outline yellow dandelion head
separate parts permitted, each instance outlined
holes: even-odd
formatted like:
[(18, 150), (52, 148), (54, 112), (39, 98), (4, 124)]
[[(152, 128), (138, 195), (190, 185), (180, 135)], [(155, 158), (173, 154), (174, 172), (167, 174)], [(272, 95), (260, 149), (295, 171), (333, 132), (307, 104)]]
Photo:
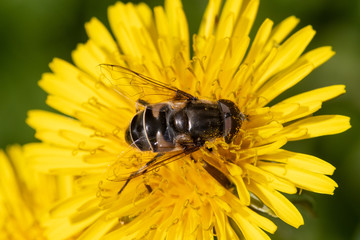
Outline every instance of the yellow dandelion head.
[[(315, 156), (288, 151), (283, 148), (287, 142), (343, 132), (350, 127), (349, 117), (334, 115), (312, 116), (324, 102), (346, 92), (341, 84), (317, 89), (294, 96), (277, 103), (271, 103), (278, 95), (295, 85), (334, 54), (330, 47), (322, 47), (303, 53), (316, 32), (309, 25), (289, 36), (299, 21), (296, 17), (289, 17), (276, 26), (269, 18), (263, 22), (252, 41), (249, 36), (259, 5), (257, 0), (243, 1), (227, 0), (222, 8), (219, 0), (209, 1), (198, 32), (190, 41), (187, 22), (180, 0), (167, 0), (164, 7), (156, 7), (153, 11), (145, 4), (117, 3), (109, 8), (108, 16), (113, 36), (95, 17), (85, 25), (89, 40), (72, 52), (75, 66), (56, 58), (50, 65), (52, 72), (44, 74), (39, 84), (49, 94), (47, 104), (68, 116), (38, 110), (29, 112), (28, 122), (36, 131), (36, 136), (43, 142), (27, 145), (26, 152), (32, 165), (40, 171), (53, 174), (74, 176), (75, 181), (70, 198), (56, 206), (52, 211), (53, 220), (48, 223), (47, 236), (52, 239), (61, 239), (81, 235), (82, 239), (215, 239), (270, 239), (264, 231), (272, 233), (277, 229), (273, 222), (258, 213), (264, 213), (270, 217), (278, 217), (295, 228), (303, 224), (302, 215), (282, 193), (297, 194), (301, 189), (330, 195), (338, 185), (328, 177), (336, 168)], [(242, 118), (235, 137), (229, 143), (223, 138), (210, 139), (190, 154), (165, 153), (155, 157), (157, 153), (140, 151), (129, 145), (124, 135), (137, 110), (136, 98), (146, 97), (154, 103), (165, 101), (166, 97), (156, 88), (134, 83), (139, 76), (185, 92), (201, 100), (216, 102), (222, 99), (230, 100), (239, 108)], [(148, 171), (143, 171), (149, 161), (158, 162)], [(129, 175), (137, 171), (145, 174)], [(192, 45), (193, 57), (189, 54)]]
[(44, 228), (41, 224), (42, 220), (48, 218), (48, 211), (55, 201), (60, 199), (61, 192), (58, 187), (61, 182), (56, 177), (43, 174), (30, 170), (21, 146), (14, 145), (7, 148), (7, 151), (0, 150), (0, 173), (1, 177), (0, 190), (0, 239), (17, 239), (21, 240), (32, 239), (45, 239)]

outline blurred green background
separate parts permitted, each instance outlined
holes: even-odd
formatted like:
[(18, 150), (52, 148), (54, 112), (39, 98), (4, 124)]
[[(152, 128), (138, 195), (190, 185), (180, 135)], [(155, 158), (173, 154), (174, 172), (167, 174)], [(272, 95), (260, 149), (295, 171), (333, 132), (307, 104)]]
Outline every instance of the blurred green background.
[[(274, 0), (262, 0), (255, 28), (267, 17), (277, 23), (289, 15), (295, 15), (301, 19), (300, 27), (311, 24), (318, 32), (308, 49), (330, 44), (336, 52), (335, 57), (315, 71), (303, 81), (285, 94), (286, 96), (319, 87), (335, 84), (346, 84), (347, 94), (324, 104), (321, 114), (343, 114), (351, 117), (352, 129), (339, 135), (322, 137), (288, 144), (287, 149), (294, 150), (315, 155), (322, 158), (335, 165), (337, 169), (333, 177), (339, 185), (333, 196), (305, 193), (299, 198), (293, 198), (304, 217), (306, 224), (297, 230), (276, 220), (279, 228), (273, 239), (315, 240), (322, 239), (334, 240), (351, 239), (360, 239), (360, 140), (359, 136), (360, 130), (358, 125), (360, 116), (360, 2), (356, 0), (341, 1), (333, 0), (302, 1)], [(25, 143), (33, 140), (34, 131), (24, 124), (27, 110), (36, 108), (49, 109), (44, 103), (46, 95), (37, 85), (42, 73), (48, 71), (48, 64), (55, 56), (71, 61), (71, 52), (77, 44), (87, 39), (83, 25), (94, 15), (107, 24), (106, 14), (108, 6), (116, 0), (89, 1), (58, 0), (54, 1), (40, 0), (2, 0), (0, 5), (0, 147), (3, 148), (12, 143)], [(185, 0), (184, 5), (192, 34), (196, 32), (207, 1)], [(161, 5), (164, 1), (148, 1), (150, 6)]]

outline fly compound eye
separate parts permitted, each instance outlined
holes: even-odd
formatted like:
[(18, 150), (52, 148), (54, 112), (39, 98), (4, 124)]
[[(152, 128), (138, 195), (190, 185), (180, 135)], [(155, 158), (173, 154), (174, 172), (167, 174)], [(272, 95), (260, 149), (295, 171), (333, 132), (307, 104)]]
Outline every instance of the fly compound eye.
[(219, 99), (218, 103), (219, 108), (223, 115), (224, 127), (224, 136), (226, 143), (230, 143), (234, 137), (238, 132), (241, 126), (242, 122), (240, 116), (243, 115), (238, 108), (232, 101), (223, 99)]
[(188, 118), (185, 112), (183, 111), (177, 111), (173, 116), (173, 123), (172, 123), (174, 127), (177, 132), (183, 133), (187, 131), (188, 131)]

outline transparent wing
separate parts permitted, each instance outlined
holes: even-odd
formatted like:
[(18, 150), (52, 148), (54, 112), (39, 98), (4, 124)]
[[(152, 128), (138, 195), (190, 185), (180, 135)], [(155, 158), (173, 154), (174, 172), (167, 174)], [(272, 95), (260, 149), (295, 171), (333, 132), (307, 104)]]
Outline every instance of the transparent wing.
[(194, 96), (178, 89), (176, 87), (166, 84), (147, 76), (124, 67), (118, 65), (106, 64), (100, 64), (100, 68), (103, 80), (109, 83), (114, 90), (126, 98), (135, 102), (146, 103), (152, 104), (171, 100), (192, 100), (196, 99)]
[(112, 167), (112, 171), (109, 176), (108, 180), (117, 182), (129, 180), (142, 175), (146, 173), (146, 172), (150, 172), (172, 162), (180, 159), (191, 153), (196, 151), (200, 148), (192, 146), (185, 150), (176, 151), (172, 152), (164, 153), (142, 152), (135, 150), (131, 151), (120, 157), (120, 159), (114, 163)]
[(183, 150), (166, 153), (143, 152), (135, 151), (130, 151), (121, 156), (117, 162), (110, 168), (111, 170), (110, 175), (108, 175), (108, 181), (120, 182), (125, 181), (121, 189), (119, 189), (118, 194), (120, 194), (131, 180), (144, 174), (150, 172), (170, 163), (180, 159), (191, 153), (196, 151), (200, 148), (196, 146), (191, 146)]
[(129, 146), (126, 151), (122, 152), (118, 155), (116, 160), (111, 163), (107, 170), (106, 176), (107, 180), (116, 182), (120, 182), (125, 180), (134, 172), (135, 172), (158, 154), (153, 152), (149, 151), (144, 152), (139, 150), (134, 146)]

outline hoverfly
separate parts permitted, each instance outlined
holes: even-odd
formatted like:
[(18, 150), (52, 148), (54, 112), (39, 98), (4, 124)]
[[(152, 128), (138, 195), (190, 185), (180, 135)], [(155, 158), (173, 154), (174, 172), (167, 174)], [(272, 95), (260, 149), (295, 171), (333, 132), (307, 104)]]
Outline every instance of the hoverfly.
[[(150, 160), (136, 171), (130, 174), (125, 183), (118, 193), (119, 194), (123, 191), (131, 179), (141, 175), (198, 150), (208, 141), (223, 137), (227, 143), (230, 143), (239, 131), (242, 124), (246, 117), (232, 101), (224, 99), (216, 101), (203, 100), (196, 97), (171, 85), (167, 85), (161, 82), (149, 77), (121, 66), (108, 64), (101, 64), (100, 67), (105, 68), (107, 73), (111, 74), (111, 79), (115, 79), (113, 85), (115, 90), (120, 94), (135, 101), (143, 106), (142, 110), (137, 109), (136, 113), (125, 132), (125, 139), (128, 144), (143, 152), (153, 152), (158, 154)], [(145, 100), (145, 96), (156, 95), (164, 95), (167, 99), (160, 102), (151, 103)]]

